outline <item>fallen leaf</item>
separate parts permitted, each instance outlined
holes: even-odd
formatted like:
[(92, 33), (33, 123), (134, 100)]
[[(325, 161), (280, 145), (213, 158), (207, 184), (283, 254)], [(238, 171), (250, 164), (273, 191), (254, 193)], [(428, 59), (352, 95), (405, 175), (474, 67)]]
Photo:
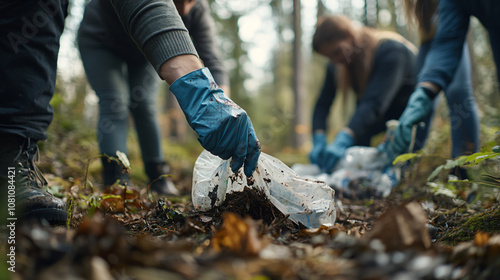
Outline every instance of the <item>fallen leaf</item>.
[(428, 219), (420, 204), (416, 202), (411, 202), (396, 207), (390, 208), (375, 221), (374, 228), (364, 236), (370, 240), (379, 239), (384, 245), (387, 251), (401, 250), (407, 248), (411, 248), (421, 250), (425, 250), (431, 248), (431, 242), (427, 227), (426, 226)]
[(490, 235), (487, 233), (479, 231), (475, 236), (474, 239), (474, 245), (479, 246), (483, 246), (487, 244), (490, 238)]
[(212, 239), (212, 247), (216, 252), (220, 252), (224, 249), (226, 249), (240, 255), (247, 256), (256, 256), (267, 244), (267, 242), (259, 238), (255, 221), (248, 217), (244, 219), (234, 213), (228, 212), (223, 215), (223, 223), (219, 230), (214, 235)]

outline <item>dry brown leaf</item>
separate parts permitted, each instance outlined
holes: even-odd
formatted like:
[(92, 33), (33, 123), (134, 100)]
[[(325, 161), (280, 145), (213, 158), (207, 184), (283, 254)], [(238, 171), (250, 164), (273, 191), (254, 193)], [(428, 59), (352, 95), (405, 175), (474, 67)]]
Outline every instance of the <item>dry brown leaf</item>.
[(107, 198), (102, 199), (100, 207), (103, 211), (113, 213), (123, 213), (124, 211), (124, 202), (122, 198), (120, 197), (107, 197)]
[(244, 256), (256, 256), (267, 244), (267, 242), (259, 238), (256, 224), (252, 219), (248, 217), (244, 219), (234, 213), (228, 212), (223, 215), (223, 223), (219, 230), (214, 235), (212, 239), (212, 247), (217, 253), (225, 249)]
[(130, 208), (141, 208), (143, 204), (141, 202), (140, 192), (136, 188), (130, 187), (125, 188), (122, 186), (114, 185), (104, 189), (106, 190), (102, 193), (101, 210), (112, 213), (122, 213), (125, 211), (125, 207)]
[(431, 245), (431, 241), (426, 224), (428, 219), (420, 204), (416, 202), (411, 202), (396, 207), (390, 208), (375, 221), (374, 227), (366, 236), (369, 240), (378, 239), (384, 244), (387, 251), (402, 250), (400, 249), (410, 248), (422, 250), (430, 249)]
[(473, 240), (474, 245), (479, 246), (484, 246), (489, 242), (490, 236), (488, 233), (483, 232), (479, 231), (480, 232), (477, 232), (474, 238), (474, 242)]
[(303, 229), (296, 235), (299, 237), (312, 237), (318, 235), (328, 235), (331, 237), (335, 236), (337, 233), (346, 231), (346, 229), (341, 225), (335, 224), (337, 225), (332, 226), (328, 226), (322, 225), (318, 228), (307, 229)]

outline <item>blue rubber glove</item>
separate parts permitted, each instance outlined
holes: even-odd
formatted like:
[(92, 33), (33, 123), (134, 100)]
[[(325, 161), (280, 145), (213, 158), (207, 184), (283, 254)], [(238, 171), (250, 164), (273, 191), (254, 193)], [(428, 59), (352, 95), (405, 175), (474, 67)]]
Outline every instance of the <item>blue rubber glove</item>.
[(394, 134), (393, 151), (397, 154), (402, 154), (410, 152), (409, 150), (412, 137), (412, 130), (413, 126), (419, 123), (427, 116), (432, 113), (433, 107), (433, 101), (425, 92), (423, 87), (419, 87), (411, 95), (407, 105), (399, 120), (399, 124)]
[(226, 160), (232, 157), (231, 170), (236, 173), (244, 164), (244, 172), (247, 177), (251, 176), (255, 170), (258, 163), (258, 159), (260, 154), (260, 145), (250, 119), (245, 111), (226, 96), (215, 82), (208, 68), (203, 68), (187, 74), (173, 82), (170, 89), (177, 99), (181, 108), (183, 111), (189, 124), (198, 133), (198, 140), (203, 147), (214, 155)]
[(328, 145), (325, 151), (322, 167), (327, 173), (331, 173), (335, 167), (339, 159), (341, 159), (345, 154), (346, 150), (350, 147), (354, 145), (354, 140), (352, 136), (348, 133), (344, 131), (340, 131), (332, 143)]
[(321, 168), (322, 161), (326, 146), (327, 146), (326, 134), (324, 133), (314, 133), (313, 136), (313, 148), (309, 155), (310, 161), (312, 164), (316, 164), (317, 165)]

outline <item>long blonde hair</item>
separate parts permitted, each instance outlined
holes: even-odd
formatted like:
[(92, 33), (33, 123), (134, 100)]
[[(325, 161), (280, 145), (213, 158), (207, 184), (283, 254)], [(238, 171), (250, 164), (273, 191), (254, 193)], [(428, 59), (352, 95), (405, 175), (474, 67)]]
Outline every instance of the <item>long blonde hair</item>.
[(361, 98), (365, 90), (373, 68), (373, 60), (375, 52), (380, 43), (384, 40), (390, 39), (404, 43), (410, 49), (416, 53), (417, 50), (415, 46), (398, 34), (394, 32), (380, 31), (364, 26), (356, 26), (350, 19), (345, 16), (340, 15), (338, 16), (324, 16), (319, 19), (315, 33), (313, 37), (313, 48), (317, 53), (323, 44), (335, 42), (349, 38), (353, 38), (354, 42), (355, 50), (352, 56), (352, 62), (347, 65), (337, 65), (337, 84), (344, 96), (347, 95), (350, 89), (355, 89), (357, 99)]
[(437, 12), (438, 0), (403, 0), (404, 8), (408, 23), (413, 25), (417, 28), (421, 42), (425, 42), (430, 40), (434, 37), (437, 27)]

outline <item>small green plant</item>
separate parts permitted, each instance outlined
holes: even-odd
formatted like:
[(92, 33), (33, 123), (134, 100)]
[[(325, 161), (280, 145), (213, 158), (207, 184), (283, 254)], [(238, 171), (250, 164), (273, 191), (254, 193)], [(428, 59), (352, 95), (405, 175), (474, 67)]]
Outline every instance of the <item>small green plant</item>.
[[(89, 182), (88, 177), (90, 162), (91, 161), (95, 159), (101, 158), (105, 158), (109, 161), (116, 161), (122, 168), (124, 173), (129, 173), (131, 172), (131, 168), (129, 160), (126, 154), (117, 150), (116, 152), (117, 156), (118, 157), (115, 157), (104, 154), (99, 155), (99, 156), (88, 159), (87, 165), (86, 166), (86, 170), (84, 178), (84, 187), (87, 188)], [(93, 187), (91, 183), (90, 188), (93, 189)]]
[[(500, 146), (495, 146), (491, 148), (491, 151), (485, 151), (476, 153), (469, 155), (461, 156), (455, 159), (447, 159), (445, 163), (435, 168), (433, 172), (428, 176), (427, 181), (431, 181), (435, 179), (443, 170), (450, 170), (459, 167), (465, 168), (480, 164), (486, 160), (491, 159), (496, 159), (500, 158)], [(482, 177), (490, 180), (486, 181), (482, 180), (481, 181), (457, 180), (448, 180), (448, 183), (470, 183), (468, 184), (476, 183), (483, 186), (496, 188), (500, 188), (500, 178), (486, 174), (482, 174)], [(415, 153), (410, 153), (406, 154), (403, 154), (397, 157), (393, 162), (393, 164), (396, 164), (405, 162), (422, 156), (421, 154)]]
[(393, 162), (393, 165), (397, 165), (396, 164), (405, 162), (418, 157), (421, 155), (417, 153), (405, 153), (407, 154), (402, 154), (395, 158)]
[(99, 209), (101, 204), (101, 196), (97, 195), (92, 195), (88, 200), (88, 207), (89, 207), (88, 211), (88, 215), (89, 217), (93, 216), (94, 213), (96, 209)]

